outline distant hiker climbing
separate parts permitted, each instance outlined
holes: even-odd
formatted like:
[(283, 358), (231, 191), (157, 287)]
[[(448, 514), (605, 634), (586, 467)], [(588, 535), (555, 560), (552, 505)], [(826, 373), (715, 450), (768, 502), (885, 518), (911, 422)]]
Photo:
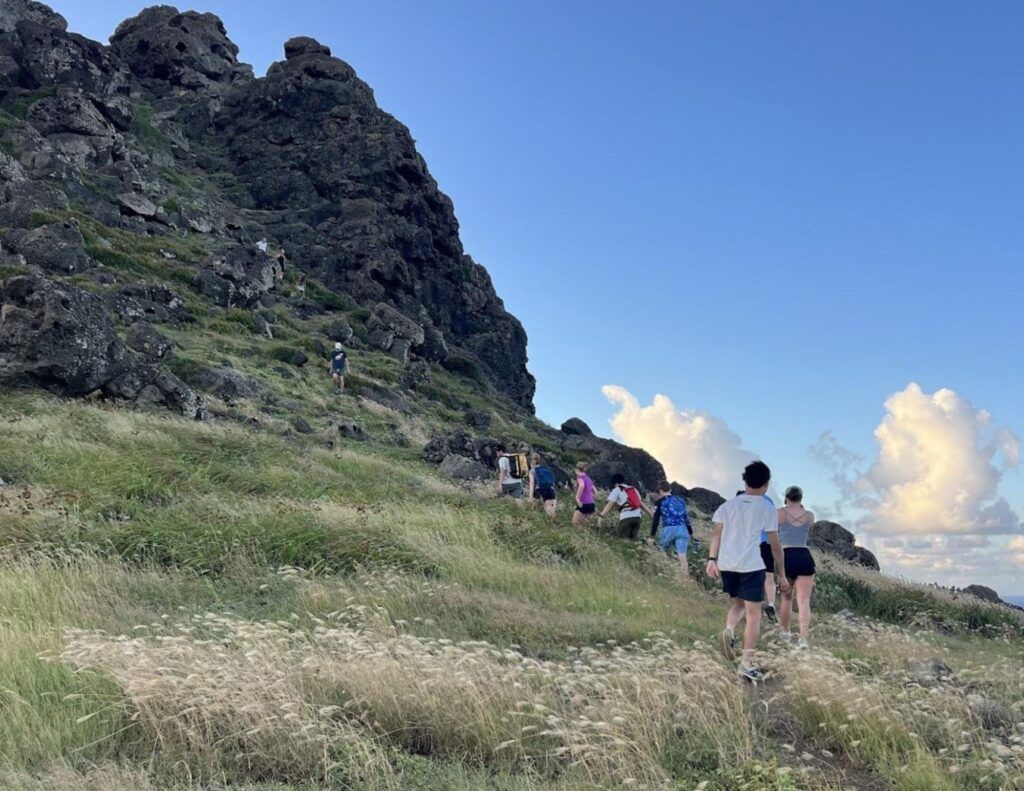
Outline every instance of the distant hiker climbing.
[(341, 343), (337, 341), (330, 357), (329, 367), (335, 388), (335, 395), (341, 395), (345, 388), (345, 377), (348, 372), (348, 360), (347, 355)]
[[(727, 659), (735, 659), (735, 630), (742, 618), (746, 620), (743, 638), (742, 658), (739, 669), (741, 675), (755, 683), (764, 679), (763, 674), (755, 664), (753, 657), (759, 638), (762, 602), (764, 598), (765, 565), (760, 554), (759, 541), (762, 530), (767, 534), (778, 569), (783, 567), (782, 549), (778, 535), (778, 516), (771, 502), (764, 497), (771, 477), (769, 466), (756, 460), (745, 468), (743, 478), (746, 487), (744, 493), (720, 505), (712, 517), (713, 529), (706, 572), (709, 577), (720, 580), (731, 601), (724, 628), (719, 637), (721, 650)], [(789, 583), (783, 578), (778, 585), (785, 596), (789, 591)]]
[(576, 506), (572, 518), (572, 525), (579, 526), (588, 523), (596, 511), (595, 494), (595, 488), (593, 482), (587, 473), (587, 463), (579, 462), (576, 466), (576, 479), (575, 498)]
[(598, 516), (599, 525), (603, 517), (613, 508), (617, 508), (619, 513), (618, 528), (619, 537), (637, 540), (642, 520), (642, 516), (644, 512), (653, 517), (653, 513), (643, 500), (638, 489), (631, 485), (627, 485), (625, 476), (621, 473), (615, 473), (612, 478), (613, 487), (608, 495), (607, 503)]
[(657, 544), (665, 552), (674, 552), (684, 572), (688, 572), (687, 552), (693, 533), (689, 518), (686, 500), (682, 496), (672, 494), (670, 484), (663, 480), (658, 486), (658, 495), (650, 532), (650, 539), (654, 540), (661, 525), (661, 534), (657, 536)]
[(524, 479), (529, 475), (528, 462), (525, 454), (521, 453), (511, 454), (501, 451), (498, 454), (498, 490), (499, 494), (511, 497), (516, 500), (522, 500), (524, 493)]
[(535, 500), (541, 501), (549, 518), (555, 518), (557, 505), (556, 478), (553, 470), (542, 459), (537, 453), (532, 456), (532, 464), (529, 474), (529, 498), (531, 502)]

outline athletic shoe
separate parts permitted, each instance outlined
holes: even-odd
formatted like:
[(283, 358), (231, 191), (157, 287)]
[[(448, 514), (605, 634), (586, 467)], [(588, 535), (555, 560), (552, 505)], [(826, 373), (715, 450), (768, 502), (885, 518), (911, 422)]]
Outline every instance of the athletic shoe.
[(724, 657), (729, 660), (734, 660), (736, 656), (735, 651), (735, 637), (733, 631), (727, 628), (722, 631), (719, 636), (719, 647)]
[(767, 617), (772, 623), (776, 622), (777, 618), (776, 609), (774, 604), (767, 604), (765, 607), (765, 613)]
[(809, 645), (808, 640), (804, 637), (800, 637), (797, 646), (800, 650), (805, 650), (809, 649)]
[(788, 631), (780, 630), (778, 633), (778, 638), (780, 642), (787, 644), (791, 644), (793, 639), (792, 633)]
[(739, 670), (739, 675), (755, 683), (758, 683), (764, 681), (764, 676), (760, 669), (756, 667), (746, 667), (741, 664)]

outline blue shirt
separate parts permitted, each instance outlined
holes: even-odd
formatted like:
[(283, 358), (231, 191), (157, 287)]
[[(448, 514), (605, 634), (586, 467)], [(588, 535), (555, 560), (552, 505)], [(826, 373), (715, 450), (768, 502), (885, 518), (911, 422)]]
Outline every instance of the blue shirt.
[[(768, 539), (767, 532), (762, 531), (760, 537), (761, 543), (767, 543)], [(765, 494), (763, 496), (770, 504), (774, 505), (773, 500)]]

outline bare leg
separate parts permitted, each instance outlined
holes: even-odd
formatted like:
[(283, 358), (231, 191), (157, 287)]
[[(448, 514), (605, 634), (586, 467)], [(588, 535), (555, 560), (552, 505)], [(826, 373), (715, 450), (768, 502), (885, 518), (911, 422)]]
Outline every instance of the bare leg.
[(781, 597), (779, 619), (782, 632), (789, 632), (790, 628), (792, 609), (792, 588), (789, 593), (783, 593)]
[(774, 575), (770, 573), (766, 573), (764, 588), (765, 596), (765, 603), (774, 606), (776, 598), (776, 584)]
[(795, 580), (798, 611), (800, 635), (804, 638), (808, 638), (811, 616), (811, 599), (814, 583), (814, 576), (801, 576)]
[(575, 526), (579, 526), (583, 525), (586, 521), (586, 515), (585, 515), (577, 509), (573, 511), (571, 523)]
[(744, 604), (740, 599), (733, 597), (731, 600), (730, 608), (727, 614), (726, 627), (729, 630), (734, 631), (739, 622), (743, 618), (744, 612)]
[(550, 519), (554, 519), (556, 515), (557, 500), (549, 500), (544, 502), (544, 507), (546, 512)]
[(745, 610), (746, 622), (744, 635), (743, 664), (748, 667), (753, 666), (753, 654), (759, 639), (761, 615), (761, 604), (757, 602), (742, 602)]

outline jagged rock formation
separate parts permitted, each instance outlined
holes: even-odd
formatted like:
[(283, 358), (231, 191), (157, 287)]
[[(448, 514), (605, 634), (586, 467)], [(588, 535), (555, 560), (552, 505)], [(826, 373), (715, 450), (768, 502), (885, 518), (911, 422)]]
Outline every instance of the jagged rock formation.
[(879, 570), (879, 564), (873, 553), (866, 549), (855, 545), (855, 539), (854, 534), (837, 523), (822, 520), (815, 523), (810, 533), (809, 543), (812, 548), (818, 548), (836, 555), (849, 562), (877, 570)]
[[(272, 65), (265, 77), (255, 78), (217, 16), (163, 6), (151, 7), (119, 25), (108, 47), (68, 32), (65, 20), (42, 4), (25, 0), (4, 0), (0, 17), (0, 267), (34, 268), (54, 277), (87, 274), (110, 292), (101, 297), (123, 319), (137, 307), (120, 296), (135, 279), (113, 275), (102, 264), (113, 255), (102, 229), (114, 229), (146, 239), (190, 239), (191, 260), (172, 259), (194, 271), (193, 292), (219, 307), (253, 309), (274, 303), (286, 264), (310, 275), (349, 302), (372, 310), (371, 345), (406, 363), (418, 358), (442, 363), (455, 353), (470, 359), (493, 389), (530, 412), (535, 382), (526, 368), (526, 336), (519, 322), (505, 310), (485, 270), (464, 253), (451, 201), (439, 190), (406, 127), (376, 106), (371, 89), (324, 45), (310, 38), (294, 38), (284, 44), (285, 59)], [(85, 229), (66, 215), (72, 210), (98, 224)], [(308, 300), (295, 310), (309, 316), (325, 308)], [(272, 337), (273, 329), (264, 319), (259, 330)], [(254, 244), (267, 239), (269, 254)]]

